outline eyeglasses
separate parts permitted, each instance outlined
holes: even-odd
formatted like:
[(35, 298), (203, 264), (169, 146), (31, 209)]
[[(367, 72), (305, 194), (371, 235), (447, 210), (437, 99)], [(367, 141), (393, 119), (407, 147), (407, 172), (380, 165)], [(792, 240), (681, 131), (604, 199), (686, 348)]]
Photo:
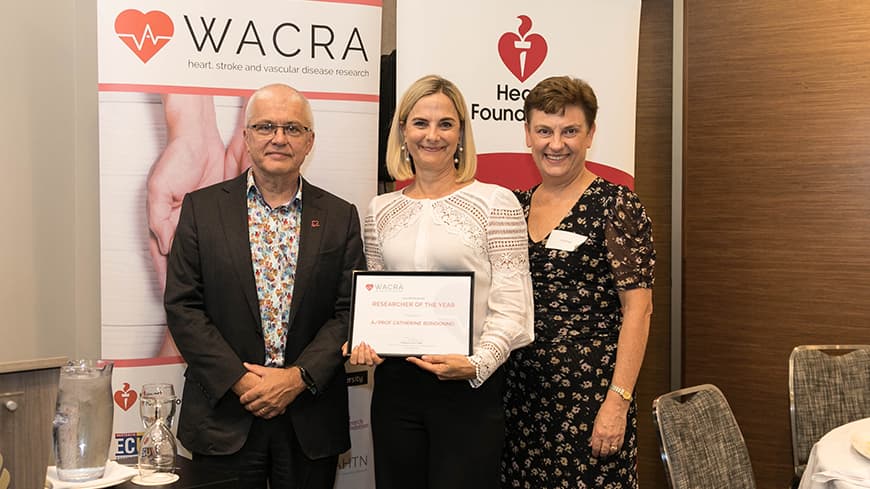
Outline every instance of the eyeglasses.
[(264, 123), (252, 124), (247, 127), (253, 130), (255, 134), (261, 137), (271, 137), (276, 135), (278, 129), (281, 128), (286, 136), (297, 138), (302, 136), (306, 133), (311, 132), (311, 129), (298, 123), (293, 122), (285, 124), (277, 124), (269, 122)]

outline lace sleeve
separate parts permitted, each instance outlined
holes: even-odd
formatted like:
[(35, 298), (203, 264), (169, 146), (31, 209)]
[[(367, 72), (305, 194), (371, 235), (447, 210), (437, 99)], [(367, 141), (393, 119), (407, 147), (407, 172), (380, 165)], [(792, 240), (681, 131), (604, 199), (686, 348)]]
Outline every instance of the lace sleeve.
[(621, 291), (639, 288), (652, 288), (654, 281), (655, 251), (653, 243), (652, 224), (644, 208), (636, 194), (621, 186), (605, 212), (606, 219), (605, 230), (605, 244), (616, 288)]
[(373, 271), (379, 271), (384, 269), (384, 263), (381, 248), (381, 244), (378, 232), (377, 217), (374, 200), (369, 204), (364, 223), (364, 251), (368, 270)]
[(513, 194), (505, 190), (498, 193), (490, 211), (486, 231), (487, 249), (492, 271), (492, 280), (488, 302), (488, 312), (483, 324), (483, 329), (480, 340), (473, 354), (469, 359), (476, 368), (476, 377), (470, 380), (472, 387), (479, 387), (507, 358), (511, 350), (529, 344), (533, 339), (533, 316), (532, 287), (529, 269), (527, 237), (527, 229), (522, 209)]

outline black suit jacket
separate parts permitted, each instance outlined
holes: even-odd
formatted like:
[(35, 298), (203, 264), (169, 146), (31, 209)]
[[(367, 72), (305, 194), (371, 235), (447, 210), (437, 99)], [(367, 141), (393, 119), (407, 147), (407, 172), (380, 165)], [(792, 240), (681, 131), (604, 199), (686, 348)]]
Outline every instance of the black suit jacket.
[[(185, 195), (169, 259), (164, 301), (169, 329), (188, 366), (178, 429), (178, 438), (191, 452), (212, 455), (234, 454), (244, 443), (254, 417), (244, 409), (231, 387), (246, 371), (242, 363), (264, 364), (265, 350), (247, 226), (246, 171), (238, 177)], [(286, 408), (305, 456), (316, 458), (338, 454), (350, 448), (347, 391), (340, 347), (347, 337), (352, 270), (365, 268), (356, 206), (302, 180), (302, 212), (298, 261), (285, 352), (285, 366), (298, 365), (307, 369), (318, 388), (316, 396), (305, 390)]]

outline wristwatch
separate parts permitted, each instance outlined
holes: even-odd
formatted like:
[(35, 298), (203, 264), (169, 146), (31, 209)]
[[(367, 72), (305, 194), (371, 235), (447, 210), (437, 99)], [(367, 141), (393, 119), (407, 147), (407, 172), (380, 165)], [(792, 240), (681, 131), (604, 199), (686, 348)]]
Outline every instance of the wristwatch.
[(304, 367), (297, 365), (294, 366), (299, 369), (301, 377), (307, 388), (313, 395), (317, 395), (317, 387), (313, 379), (309, 373)]
[(625, 389), (621, 387), (614, 384), (610, 384), (608, 389), (618, 394), (626, 401), (631, 402), (633, 398), (632, 393)]

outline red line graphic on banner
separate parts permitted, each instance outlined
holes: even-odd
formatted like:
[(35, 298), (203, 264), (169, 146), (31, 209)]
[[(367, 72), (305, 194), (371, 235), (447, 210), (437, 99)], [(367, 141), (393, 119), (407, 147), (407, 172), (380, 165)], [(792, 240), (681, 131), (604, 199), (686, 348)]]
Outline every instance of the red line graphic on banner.
[(176, 356), (157, 357), (149, 358), (125, 359), (119, 359), (111, 360), (114, 362), (115, 368), (124, 368), (148, 366), (168, 365), (185, 363), (183, 357), (178, 355)]
[[(490, 153), (478, 155), (478, 161), (477, 178), (485, 182), (498, 184), (513, 190), (519, 189), (526, 190), (541, 182), (540, 175), (530, 154), (524, 153)], [(590, 161), (586, 161), (586, 167), (593, 173), (612, 183), (625, 186), (634, 191), (634, 180), (633, 176), (617, 168), (603, 164)]]
[[(526, 153), (488, 153), (486, 154), (478, 154), (476, 178), (481, 181), (500, 185), (511, 190), (526, 190), (541, 182), (540, 175), (530, 154)], [(634, 177), (618, 168), (595, 162), (586, 161), (586, 167), (595, 174), (612, 183), (625, 186), (634, 191)], [(396, 189), (400, 189), (410, 184), (410, 181), (396, 181)]]
[[(98, 92), (120, 92), (153, 93), (165, 94), (169, 93), (186, 94), (247, 97), (253, 93), (254, 89), (242, 89), (199, 87), (191, 87), (159, 85), (114, 84), (102, 83), (98, 85)], [(334, 100), (379, 103), (379, 95), (354, 93), (301, 91), (310, 100)]]
[(321, 2), (330, 3), (355, 4), (382, 7), (383, 2), (380, 0), (316, 0)]

